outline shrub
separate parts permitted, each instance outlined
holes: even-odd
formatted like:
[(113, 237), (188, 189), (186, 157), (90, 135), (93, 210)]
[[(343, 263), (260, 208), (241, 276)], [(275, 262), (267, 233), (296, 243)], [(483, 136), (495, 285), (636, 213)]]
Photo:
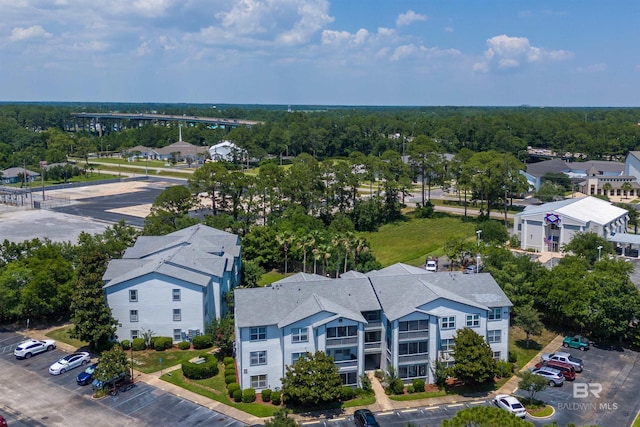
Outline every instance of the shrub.
[(230, 366), (234, 366), (234, 359), (231, 357), (224, 357), (223, 362), (225, 366), (225, 368)]
[(505, 378), (509, 376), (513, 373), (513, 364), (507, 361), (498, 361), (497, 365), (496, 374), (497, 376), (501, 378)]
[(517, 355), (515, 352), (509, 351), (508, 354), (508, 361), (511, 363), (516, 363), (517, 361)]
[(133, 341), (132, 346), (134, 351), (141, 351), (146, 349), (146, 345), (144, 339), (142, 338), (134, 338)]
[(218, 362), (215, 356), (209, 354), (205, 354), (200, 356), (205, 359), (205, 363), (200, 363), (198, 364), (190, 362), (183, 362), (182, 367), (183, 373), (186, 378), (193, 379), (201, 379), (210, 378), (218, 374), (219, 371), (218, 366)]
[(213, 340), (211, 336), (209, 335), (201, 335), (193, 338), (192, 342), (194, 349), (204, 349), (209, 348), (213, 346)]
[(229, 368), (225, 368), (224, 375), (225, 373), (225, 377), (229, 375), (234, 375), (235, 377), (236, 372), (234, 367), (227, 367)]
[(384, 379), (385, 375), (383, 371), (381, 370), (376, 370), (374, 374), (374, 375), (378, 380), (382, 381)]
[(242, 402), (245, 403), (251, 403), (255, 401), (256, 399), (256, 394), (255, 389), (251, 388), (248, 388), (242, 391)]
[(271, 393), (271, 401), (273, 405), (275, 405), (279, 406), (281, 403), (281, 392), (279, 391), (273, 391), (275, 392)]
[(227, 386), (229, 397), (233, 398), (234, 394), (235, 391), (240, 389), (240, 387), (238, 383), (234, 382), (227, 385)]
[(340, 398), (341, 400), (346, 401), (350, 400), (354, 398), (355, 394), (354, 390), (351, 387), (347, 386), (342, 386), (340, 392)]
[(411, 384), (407, 386), (407, 393), (412, 394), (416, 392), (416, 390), (412, 384)]
[(236, 382), (236, 378), (235, 374), (233, 375), (229, 375), (225, 376), (225, 382), (226, 384), (230, 384), (234, 382)]
[(130, 350), (131, 346), (131, 341), (129, 340), (123, 340), (121, 343), (123, 350)]
[(187, 350), (191, 348), (191, 343), (188, 341), (183, 341), (179, 343), (178, 342), (178, 347), (182, 350)]
[(404, 392), (404, 384), (401, 379), (397, 378), (395, 379), (394, 379), (390, 382), (388, 387), (387, 392), (391, 394), (403, 394)]
[(271, 400), (271, 396), (272, 392), (270, 389), (263, 389), (261, 393), (262, 401), (264, 402), (268, 402)]
[(236, 390), (235, 390), (233, 394), (233, 398), (236, 403), (238, 403), (242, 402), (243, 397), (243, 393), (242, 390), (238, 389)]
[(372, 390), (372, 384), (370, 378), (365, 374), (360, 377), (361, 386), (362, 390), (366, 392)]
[(151, 340), (153, 341), (152, 347), (157, 351), (164, 351), (164, 350), (172, 348), (173, 344), (173, 339), (170, 337), (155, 337)]
[(424, 392), (425, 388), (425, 381), (421, 379), (414, 379), (412, 383), (415, 392)]

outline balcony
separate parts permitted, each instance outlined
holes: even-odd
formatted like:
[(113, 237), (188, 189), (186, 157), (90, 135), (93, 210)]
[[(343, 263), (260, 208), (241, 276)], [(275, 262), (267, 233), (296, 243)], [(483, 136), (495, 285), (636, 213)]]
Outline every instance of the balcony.
[(365, 325), (365, 331), (376, 330), (381, 330), (382, 328), (382, 324), (381, 320), (369, 320), (367, 325)]
[(398, 333), (398, 337), (399, 341), (406, 340), (428, 340), (429, 336), (428, 330), (423, 330), (425, 331), (418, 331), (400, 332)]
[(399, 355), (398, 358), (398, 363), (401, 364), (405, 364), (417, 362), (428, 362), (429, 360), (429, 354), (427, 353), (422, 353), (420, 354)]
[(380, 341), (376, 342), (368, 342), (364, 344), (365, 346), (365, 353), (372, 353), (381, 351), (382, 347), (382, 343), (383, 342)]
[(358, 342), (358, 336), (353, 337), (335, 338), (327, 338), (326, 343), (326, 348), (333, 347), (357, 346)]
[(334, 363), (338, 368), (339, 371), (348, 371), (352, 370), (357, 369), (358, 364), (358, 360), (356, 359), (351, 359), (353, 360), (349, 360), (335, 361)]

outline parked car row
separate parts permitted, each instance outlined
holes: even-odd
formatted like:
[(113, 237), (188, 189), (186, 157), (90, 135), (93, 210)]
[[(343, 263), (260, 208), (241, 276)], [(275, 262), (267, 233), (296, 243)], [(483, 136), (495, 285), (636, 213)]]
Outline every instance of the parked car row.
[[(49, 366), (49, 373), (53, 375), (60, 375), (80, 366), (87, 365), (91, 360), (91, 356), (89, 352), (75, 352), (59, 359)], [(28, 359), (37, 354), (53, 350), (57, 347), (55, 340), (41, 340), (29, 339), (18, 344), (14, 351), (14, 356), (18, 359)], [(77, 383), (80, 385), (85, 385), (91, 382), (91, 379), (97, 365), (93, 364), (77, 377)]]

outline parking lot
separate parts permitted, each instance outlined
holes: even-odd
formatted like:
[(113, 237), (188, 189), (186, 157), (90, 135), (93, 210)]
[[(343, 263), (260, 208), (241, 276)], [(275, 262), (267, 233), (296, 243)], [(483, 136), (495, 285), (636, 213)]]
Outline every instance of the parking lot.
[(72, 427), (89, 425), (93, 427), (108, 426), (164, 426), (168, 425), (179, 426), (213, 425), (223, 427), (240, 427), (246, 425), (226, 416), (210, 410), (141, 382), (137, 382), (134, 387), (115, 396), (107, 396), (101, 399), (93, 399), (91, 386), (78, 386), (74, 380), (83, 368), (79, 367), (64, 374), (55, 376), (49, 374), (48, 367), (57, 360), (67, 354), (58, 349), (36, 355), (29, 359), (21, 360), (16, 359), (13, 354), (14, 347), (25, 337), (5, 330), (0, 331), (0, 412), (11, 427), (20, 426), (50, 426), (55, 425)]
[[(566, 382), (560, 387), (551, 387), (538, 394), (538, 398), (553, 406), (557, 413), (548, 422), (555, 421), (560, 425), (565, 425), (570, 422), (579, 425), (593, 424), (601, 426), (630, 426), (640, 408), (640, 400), (636, 398), (640, 393), (640, 369), (635, 368), (640, 361), (640, 354), (626, 349), (612, 349), (592, 346), (590, 350), (582, 352), (578, 350), (558, 348), (558, 351), (566, 351), (584, 360), (584, 372), (576, 374), (576, 380), (572, 382)], [(527, 392), (519, 389), (517, 395), (526, 396)]]

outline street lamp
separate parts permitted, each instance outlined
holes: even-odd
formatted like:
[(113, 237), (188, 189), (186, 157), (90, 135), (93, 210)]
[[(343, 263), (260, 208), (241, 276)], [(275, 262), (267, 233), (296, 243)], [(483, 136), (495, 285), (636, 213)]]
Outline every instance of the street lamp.
[(599, 246), (597, 247), (598, 251), (598, 261), (602, 260), (601, 259), (601, 251), (603, 247), (604, 246)]
[(477, 245), (479, 248), (480, 240), (480, 236), (482, 232), (482, 230), (478, 230), (476, 231), (477, 235)]
[(479, 273), (480, 257), (481, 259), (479, 252), (476, 257), (476, 274)]

